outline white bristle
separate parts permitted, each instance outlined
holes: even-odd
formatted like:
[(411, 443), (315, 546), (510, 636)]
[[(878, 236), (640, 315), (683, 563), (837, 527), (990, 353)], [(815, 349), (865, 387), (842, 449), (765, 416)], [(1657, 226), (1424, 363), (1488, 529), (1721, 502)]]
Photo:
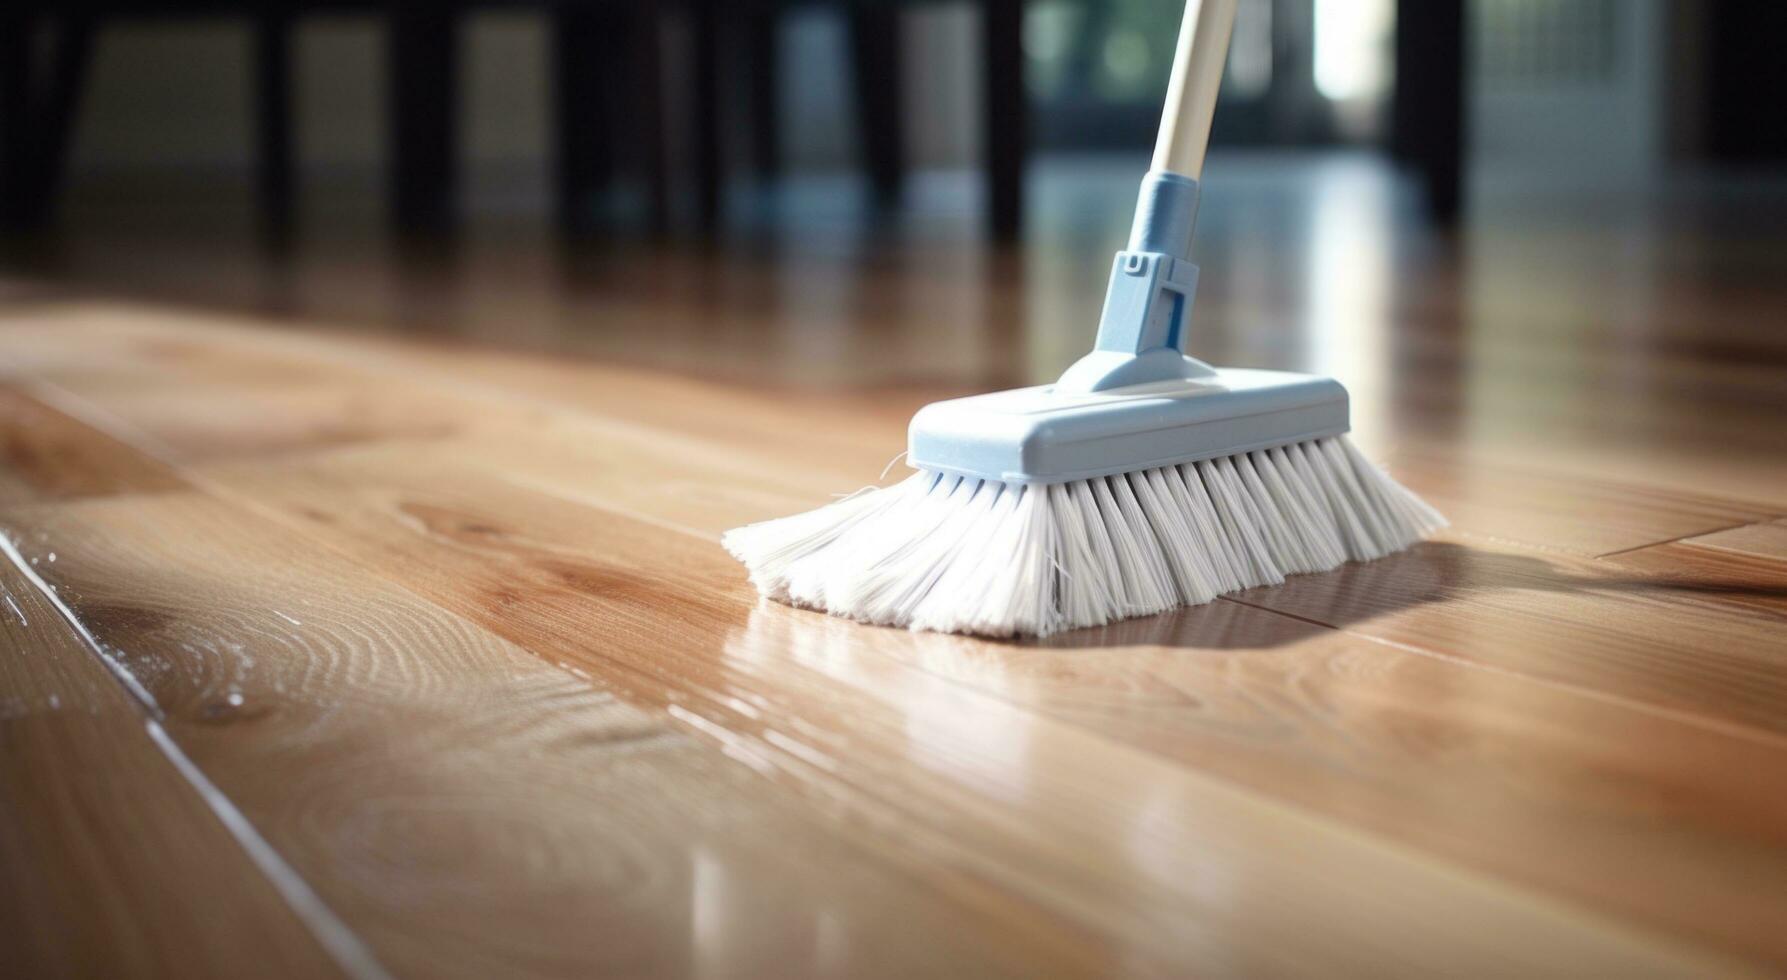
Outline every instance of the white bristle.
[(732, 530), (723, 539), (764, 596), (871, 623), (989, 636), (1042, 635), (1208, 602), (1220, 595), (1403, 550), (1446, 523), (1440, 515), (1370, 462), (1342, 436), (1229, 457), (1050, 486), (1024, 486), (921, 472), (889, 488), (864, 491), (812, 512)]

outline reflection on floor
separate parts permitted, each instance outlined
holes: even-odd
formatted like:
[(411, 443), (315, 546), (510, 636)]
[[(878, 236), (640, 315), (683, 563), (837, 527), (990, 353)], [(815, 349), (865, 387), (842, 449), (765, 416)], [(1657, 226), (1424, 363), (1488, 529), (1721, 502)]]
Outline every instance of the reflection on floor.
[[(177, 192), (75, 196), (66, 231), (51, 244), (21, 243), (13, 267), (36, 282), (367, 330), (587, 357), (784, 388), (961, 391), (1044, 381), (1083, 352), (1097, 317), (1110, 256), (1126, 234), (1139, 159), (1047, 161), (1034, 176), (1029, 241), (1007, 254), (981, 245), (973, 174), (920, 174), (900, 212), (876, 218), (852, 178), (809, 178), (740, 194), (729, 234), (709, 243), (645, 241), (622, 232), (609, 244), (561, 250), (539, 218), (502, 197), (480, 208), (456, 247), (399, 248), (377, 231), (376, 201), (323, 197), (307, 213), (309, 231), (284, 251), (258, 245), (244, 200)], [(1361, 433), (1386, 445), (1410, 434), (1493, 450), (1530, 450), (1534, 432), (1544, 432), (1547, 460), (1631, 469), (1602, 451), (1614, 443), (1662, 444), (1726, 479), (1725, 456), (1787, 451), (1787, 427), (1740, 425), (1745, 413), (1786, 400), (1787, 336), (1769, 327), (1787, 300), (1786, 262), (1768, 231), (1787, 216), (1782, 196), (1734, 182), (1686, 181), (1668, 191), (1607, 189), (1597, 192), (1485, 181), (1465, 232), (1445, 237), (1424, 226), (1409, 187), (1381, 160), (1368, 156), (1240, 155), (1217, 156), (1208, 171), (1197, 252), (1202, 272), (1192, 347), (1209, 361), (1325, 372), (1349, 384)]]

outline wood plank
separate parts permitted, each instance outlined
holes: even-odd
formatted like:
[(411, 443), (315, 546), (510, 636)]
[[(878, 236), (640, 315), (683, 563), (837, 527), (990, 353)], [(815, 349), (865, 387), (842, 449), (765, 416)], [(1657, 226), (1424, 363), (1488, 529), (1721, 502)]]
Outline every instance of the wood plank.
[[(1319, 962), (1327, 972), (1417, 970), (1476, 956), (1507, 966), (1549, 946), (1530, 966), (1596, 960), (1610, 955), (1605, 921), (1459, 873), (1397, 845), (1365, 838), (1189, 772), (1177, 764), (1045, 718), (885, 656), (863, 643), (861, 627), (772, 605), (756, 607), (736, 568), (710, 542), (513, 487), (471, 467), (456, 465), (450, 449), (425, 446), (335, 453), (324, 459), (207, 468), (207, 479), (248, 499), (279, 506), (290, 520), (404, 586), (541, 654), (574, 662), (625, 699), (661, 713), (762, 767), (766, 776), (817, 805), (844, 808), (852, 821), (872, 820), (942, 865), (970, 867), (988, 886), (1020, 895), (1114, 937), (1132, 963), (1177, 971), (1199, 963), (1300, 972)], [(1387, 916), (1406, 926), (1389, 945), (1363, 924)], [(1477, 944), (1505, 928), (1525, 934), (1522, 943)], [(1668, 954), (1653, 946), (1637, 958), (1657, 968)], [(1209, 888), (1216, 881), (1246, 882), (1244, 889)]]
[(1787, 519), (1764, 524), (1752, 524), (1686, 539), (1679, 543), (1686, 546), (1727, 551), (1787, 562)]
[(1443, 512), (1460, 532), (1549, 552), (1560, 551), (1587, 557), (1628, 550), (1775, 516), (1776, 512), (1765, 505), (1723, 499), (1713, 495), (1655, 488), (1639, 483), (1559, 473), (1531, 466), (1474, 460), (1467, 455), (1424, 448), (1400, 448), (1381, 461), (1396, 476)]
[(93, 650), (9, 557), (0, 557), (0, 802), (0, 919), (6, 939), (0, 943), (0, 974), (17, 977), (136, 976), (148, 977), (333, 976), (343, 972), (207, 802), (152, 736), (157, 723), (123, 689)]
[(1103, 974), (1116, 962), (1102, 937), (944, 866), (918, 865), (800, 805), (744, 764), (590, 683), (580, 668), (561, 669), (350, 565), (305, 538), (212, 498), (189, 493), (15, 512), (35, 555), (59, 552), (48, 573), (95, 635), (110, 645), (164, 708), (166, 730), (393, 971), (417, 976), (707, 975), (931, 975), (959, 970), (979, 975)]
[(0, 504), (43, 499), (58, 499), (128, 492), (145, 492), (179, 489), (186, 485), (166, 466), (132, 451), (125, 445), (33, 399), (12, 385), (0, 385), (0, 492)]
[[(221, 458), (246, 452), (317, 448), (373, 439), (464, 434), (471, 419), (502, 434), (493, 444), (533, 435), (551, 419), (613, 432), (628, 425), (657, 439), (691, 440), (684, 451), (700, 456), (720, 452), (764, 469), (808, 476), (808, 494), (850, 490), (874, 479), (903, 444), (904, 424), (927, 393), (906, 391), (892, 397), (871, 390), (816, 397), (783, 390), (767, 393), (596, 365), (547, 363), (531, 358), (460, 349), (280, 334), (273, 338), (224, 323), (166, 325), (125, 320), (132, 335), (158, 353), (154, 372), (127, 386), (114, 375), (84, 376), (65, 361), (51, 376), (61, 386), (194, 458)], [(1402, 446), (1383, 460), (1403, 479), (1445, 511), (1460, 530), (1488, 538), (1592, 557), (1774, 516), (1768, 506), (1617, 481), (1589, 479), (1503, 462), (1484, 464), (1454, 450)], [(269, 374), (284, 363), (302, 380), (287, 390), (261, 382), (249, 388), (231, 380), (238, 372)], [(238, 407), (220, 419), (206, 407), (222, 401)], [(402, 394), (383, 397), (393, 383)], [(313, 421), (296, 421), (309, 408)]]
[[(1623, 703), (1773, 739), (1787, 735), (1787, 664), (1779, 656), (1779, 618), (1708, 601), (1705, 590), (1668, 572), (1650, 572), (1549, 553), (1539, 553), (1452, 533), (1396, 556), (1237, 594), (1234, 600), (1378, 639), (1587, 692)], [(1729, 593), (1768, 597), (1767, 584), (1728, 582)]]
[(1640, 572), (1683, 592), (1695, 594), (1706, 604), (1752, 610), (1775, 616), (1781, 621), (1777, 628), (1787, 632), (1787, 522), (1751, 525), (1617, 554), (1607, 559), (1609, 564)]
[(441, 438), (474, 433), (480, 428), (473, 406), (415, 386), (389, 380), (302, 381), (286, 384), (210, 380), (205, 382), (154, 378), (130, 385), (113, 380), (76, 389), (41, 386), (39, 394), (65, 410), (90, 418), (101, 412), (153, 437), (155, 455), (164, 460), (193, 461), (308, 451), (396, 438), (413, 439)]
[[(76, 308), (72, 324), (56, 317), (44, 324), (11, 324), (6, 331), (9, 371), (36, 400), (133, 443), (154, 458), (169, 462), (312, 450), (392, 438), (436, 438), (480, 432), (478, 405), (403, 376), (400, 370), (369, 371), (350, 358), (324, 359), (246, 330), (106, 309)], [(508, 416), (524, 421), (528, 412), (519, 407)]]
[[(1769, 411), (1759, 405), (1728, 409), (1715, 418), (1700, 418), (1692, 431), (1662, 440), (1641, 437), (1610, 437), (1603, 433), (1547, 432), (1542, 440), (1533, 439), (1527, 427), (1527, 440), (1473, 440), (1454, 449), (1478, 464), (1541, 470), (1565, 479), (1607, 481), (1698, 497), (1709, 496), (1783, 513), (1787, 511), (1787, 481), (1775, 461), (1783, 457), (1780, 447), (1732, 444), (1731, 433), (1742, 433), (1764, 427), (1755, 420)], [(1687, 417), (1700, 413), (1682, 404), (1673, 404), (1659, 410)], [(1717, 390), (1717, 382), (1709, 382), (1708, 388)]]
[(1787, 747), (1643, 712), (1560, 688), (1444, 660), (1228, 601), (1016, 648), (886, 631), (856, 641), (929, 672), (1333, 818), (1574, 901), (1776, 963), (1787, 962), (1787, 947), (1769, 924), (1787, 903), (1787, 787), (1744, 774), (1787, 769)]
[[(854, 490), (880, 473), (903, 445), (905, 417), (894, 418), (873, 398), (843, 409), (830, 402), (719, 389), (709, 384), (581, 365), (559, 372), (550, 370), (511, 377), (501, 357), (491, 357), (495, 383), (476, 370), (466, 374), (439, 372), (434, 364), (477, 364), (460, 351), (436, 361), (411, 345), (401, 362), (377, 344), (327, 345), (294, 335), (273, 336), (222, 326), (167, 325), (152, 319), (121, 317), (101, 322), (109, 345), (129, 344), (147, 352), (137, 365), (112, 363), (103, 352), (82, 361), (91, 342), (56, 351), (67, 331), (36, 339), (43, 366), (35, 389), (91, 423), (125, 435), (150, 455), (169, 460), (200, 461), (323, 449), (381, 440), (486, 436), (496, 446), (532, 436), (550, 427), (590, 430), (590, 437), (610, 436), (670, 446), (693, 457), (727, 456), (763, 474), (761, 446), (795, 440), (806, 452), (800, 470), (821, 486)], [(882, 417), (879, 439), (865, 436), (866, 419)], [(786, 495), (768, 498), (785, 507)]]
[[(538, 358), (457, 347), (356, 338), (350, 343), (284, 334), (277, 348), (281, 359), (345, 384), (398, 373), (413, 380), (424, 365), (428, 385), (511, 417), (526, 414), (522, 432), (536, 431), (544, 413), (582, 424), (630, 423), (659, 434), (722, 444), (734, 454), (820, 478), (812, 489), (847, 491), (875, 477), (903, 446), (907, 420), (926, 401), (967, 393), (959, 389), (902, 387), (891, 391), (862, 386), (819, 393), (727, 385), (598, 364), (546, 362)], [(1445, 512), (1462, 531), (1548, 550), (1560, 549), (1585, 556), (1629, 549), (1777, 515), (1772, 505), (1678, 490), (1657, 489), (1639, 481), (1600, 479), (1507, 461), (1484, 463), (1443, 443), (1397, 446), (1381, 461)], [(244, 357), (269, 357), (263, 333), (212, 323), (204, 333), (197, 382), (216, 377), (216, 351), (240, 348)], [(153, 408), (124, 401), (118, 407), (135, 416)]]
[[(473, 406), (501, 405), (504, 417), (546, 409), (614, 423), (632, 423), (735, 444), (773, 444), (793, 437), (814, 454), (856, 460), (856, 480), (865, 469), (876, 472), (903, 446), (906, 422), (919, 405), (958, 390), (874, 387), (816, 392), (781, 385), (727, 386), (670, 374), (578, 361), (561, 362), (459, 345), (339, 335), (320, 337), (227, 317), (159, 316), (138, 308), (80, 305), (40, 322), (13, 320), (4, 326), (13, 373), (104, 404), (113, 417), (149, 431), (164, 427), (163, 440), (177, 445), (188, 423), (159, 400), (167, 390), (221, 384), (229, 402), (290, 388), (342, 388), (361, 391), (395, 384), (410, 392), (426, 387), (425, 406), (446, 395)], [(278, 402), (251, 411), (273, 414)], [(244, 419), (237, 431), (253, 432)]]
[(198, 364), (243, 381), (256, 380), (301, 381), (304, 365), (255, 351), (250, 334), (241, 330), (242, 320), (234, 320), (240, 344), (217, 343), (218, 332), (205, 330), (206, 318), (189, 310), (163, 309), (142, 305), (64, 297), (8, 308), (0, 322), (0, 339), (4, 339), (4, 356), (0, 358), (0, 375), (16, 383), (53, 379), (59, 376), (80, 374), (95, 378), (144, 378)]

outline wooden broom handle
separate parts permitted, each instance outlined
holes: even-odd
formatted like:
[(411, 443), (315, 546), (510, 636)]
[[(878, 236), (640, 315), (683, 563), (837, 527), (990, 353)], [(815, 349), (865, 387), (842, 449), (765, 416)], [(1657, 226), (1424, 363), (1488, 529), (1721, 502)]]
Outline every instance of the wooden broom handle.
[(1200, 179), (1208, 144), (1212, 119), (1239, 0), (1187, 0), (1170, 80), (1152, 168)]

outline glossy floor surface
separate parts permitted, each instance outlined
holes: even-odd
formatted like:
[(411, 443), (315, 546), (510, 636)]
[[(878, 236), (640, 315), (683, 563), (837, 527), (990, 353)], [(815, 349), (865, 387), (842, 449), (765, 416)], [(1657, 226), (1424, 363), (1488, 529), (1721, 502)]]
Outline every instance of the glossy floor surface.
[(567, 254), (496, 222), (452, 253), (417, 257), (359, 237), (313, 237), (275, 255), (212, 227), (184, 236), (121, 224), (31, 247), (0, 283), (0, 853), (0, 974), (177, 976), (1764, 975), (1787, 968), (1787, 282), (1778, 205), (1742, 186), (1658, 196), (1488, 189), (1459, 237), (1425, 231), (1392, 176), (1371, 160), (1226, 159), (1209, 171), (1197, 349), (1214, 361), (1330, 372), (1352, 388), (1358, 442), (1453, 519), (1454, 529), (1404, 555), (1043, 643), (1004, 643), (867, 628), (759, 601), (716, 539), (734, 524), (803, 509), (873, 480), (901, 447), (905, 419), (930, 397), (1048, 377), (1085, 344), (1133, 186), (1125, 168), (1058, 165), (1039, 175), (1031, 244), (1009, 255), (982, 249), (955, 184), (915, 187), (913, 216), (868, 230), (820, 191), (760, 203), (732, 236), (700, 249), (631, 245)]

